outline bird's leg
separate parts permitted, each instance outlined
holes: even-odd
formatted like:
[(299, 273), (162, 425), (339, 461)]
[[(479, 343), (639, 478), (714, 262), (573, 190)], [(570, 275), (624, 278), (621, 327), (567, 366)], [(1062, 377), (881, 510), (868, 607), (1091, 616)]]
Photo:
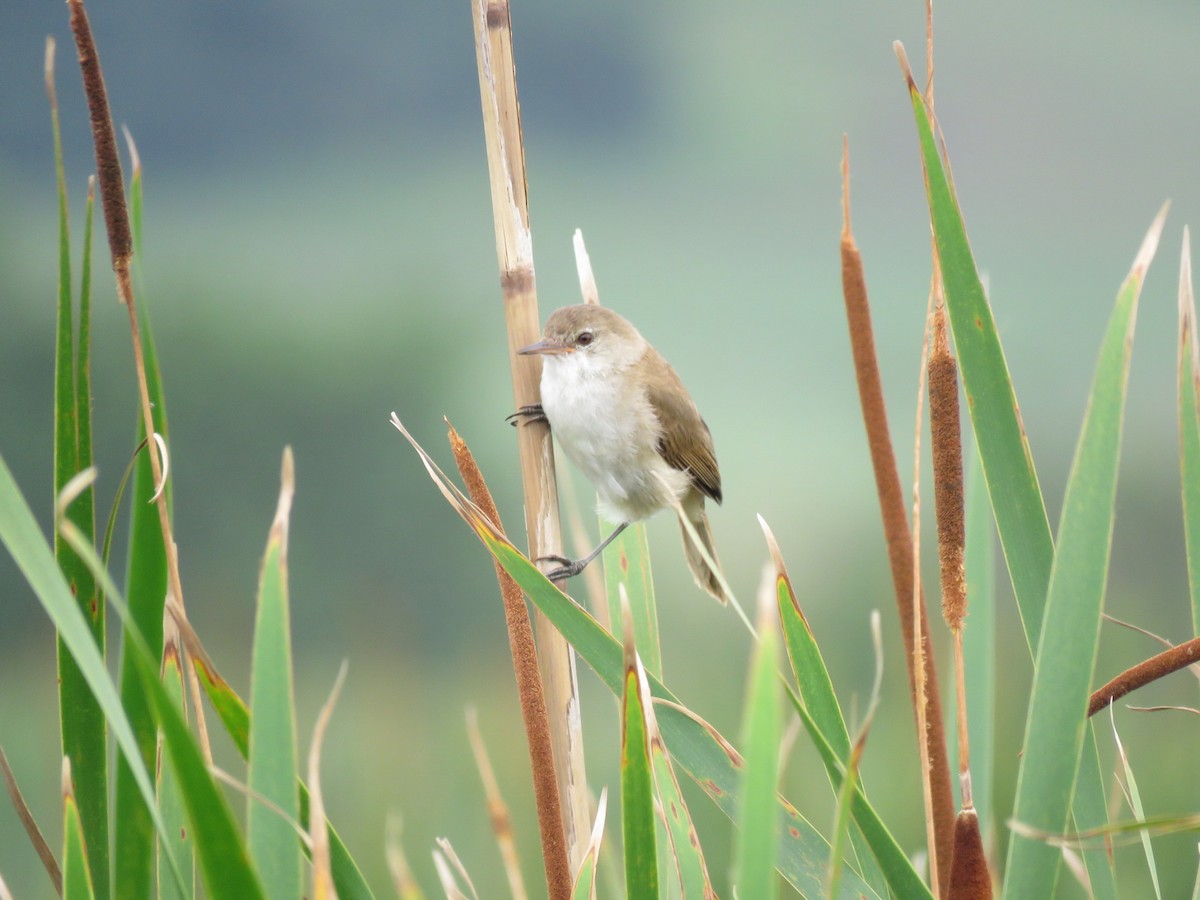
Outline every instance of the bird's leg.
[(514, 427), (520, 424), (528, 424), (536, 422), (549, 423), (541, 404), (529, 404), (521, 407), (514, 413), (506, 417), (505, 421)]
[(619, 535), (629, 526), (630, 522), (623, 522), (591, 552), (586, 557), (576, 560), (556, 555), (539, 557), (537, 562), (549, 561), (560, 563), (559, 567), (545, 574), (552, 581), (565, 580), (579, 574), (590, 563)]

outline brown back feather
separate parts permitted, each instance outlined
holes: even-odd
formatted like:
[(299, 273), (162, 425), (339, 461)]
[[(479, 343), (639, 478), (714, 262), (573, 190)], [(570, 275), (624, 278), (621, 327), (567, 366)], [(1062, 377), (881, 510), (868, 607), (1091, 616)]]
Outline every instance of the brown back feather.
[(718, 503), (722, 500), (721, 481), (711, 435), (708, 428), (675, 371), (658, 352), (649, 348), (646, 363), (649, 372), (647, 397), (659, 421), (661, 430), (657, 451), (672, 468), (687, 471), (693, 483), (698, 490)]

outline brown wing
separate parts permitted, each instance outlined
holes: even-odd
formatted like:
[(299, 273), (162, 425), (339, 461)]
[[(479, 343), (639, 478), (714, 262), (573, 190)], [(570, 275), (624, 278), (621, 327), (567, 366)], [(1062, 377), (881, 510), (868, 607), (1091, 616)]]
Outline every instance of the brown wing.
[(695, 487), (704, 494), (719, 503), (722, 499), (720, 476), (711, 435), (707, 426), (673, 368), (655, 351), (651, 350), (647, 397), (657, 416), (660, 424), (659, 454), (674, 468), (687, 471)]

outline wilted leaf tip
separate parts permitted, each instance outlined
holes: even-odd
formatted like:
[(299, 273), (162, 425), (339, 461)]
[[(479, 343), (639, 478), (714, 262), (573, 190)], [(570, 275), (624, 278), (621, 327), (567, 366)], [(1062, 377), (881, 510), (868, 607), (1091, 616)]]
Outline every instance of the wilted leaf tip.
[(122, 125), (122, 133), (126, 141), (127, 148), (130, 158), (131, 169), (135, 180), (141, 176), (141, 163), (136, 144), (130, 131), (128, 126)]
[(55, 87), (54, 70), (56, 51), (56, 42), (53, 36), (47, 36), (45, 45), (44, 62), (44, 76), (46, 88), (52, 110), (57, 109), (57, 101)]
[(61, 775), (61, 789), (64, 800), (70, 801), (74, 801), (74, 792), (71, 771), (70, 756), (64, 755), (62, 760)]
[(286, 445), (283, 452), (281, 467), (281, 485), (275, 514), (271, 530), (271, 539), (280, 541), (286, 553), (287, 534), (291, 508), (294, 497), (295, 485), (294, 460), (293, 452), (290, 445)]
[(1131, 270), (1130, 277), (1140, 279), (1144, 276), (1156, 252), (1170, 204), (1169, 200), (1163, 204), (1151, 225), (1140, 247)]
[(919, 96), (920, 92), (915, 80), (902, 42), (898, 40), (893, 43), (893, 50), (896, 55), (910, 92), (915, 96)]
[(807, 627), (807, 619), (799, 605), (797, 597), (792, 585), (777, 541), (772, 531), (761, 514), (755, 514), (764, 535), (775, 570), (775, 585), (777, 594), (781, 587), (785, 589), (794, 609)]

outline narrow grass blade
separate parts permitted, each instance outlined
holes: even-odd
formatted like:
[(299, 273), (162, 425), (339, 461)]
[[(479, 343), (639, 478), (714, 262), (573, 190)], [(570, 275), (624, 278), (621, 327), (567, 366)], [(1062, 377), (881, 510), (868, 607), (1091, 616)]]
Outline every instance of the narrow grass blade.
[(757, 633), (759, 640), (752, 654), (742, 729), (743, 743), (746, 749), (743, 788), (738, 817), (734, 856), (734, 882), (738, 896), (768, 899), (779, 895), (779, 883), (774, 871), (778, 842), (779, 819), (773, 812), (778, 788), (780, 743), (782, 736), (782, 721), (777, 670), (779, 636), (775, 627), (774, 598), (769, 591), (760, 597)]
[(963, 629), (964, 676), (966, 697), (973, 801), (985, 841), (993, 829), (992, 808), (994, 743), (996, 708), (996, 632), (994, 526), (978, 453), (970, 453), (968, 463), (967, 492), (966, 552), (965, 561), (969, 610)]
[(1179, 293), (1178, 414), (1179, 420), (1181, 477), (1189, 587), (1194, 634), (1200, 634), (1200, 350), (1198, 346), (1196, 308), (1191, 271), (1190, 234), (1185, 226), (1181, 255)]
[[(470, 501), (453, 487), (426, 452), (407, 433), (396, 417), (393, 422), (421, 457), (437, 487), (494, 556), (614, 695), (620, 696), (624, 687), (621, 645), (584, 610), (555, 587), (546, 577), (478, 512)], [(687, 771), (725, 814), (735, 821), (741, 800), (742, 758), (721, 736), (677, 703), (676, 697), (657, 679), (648, 678), (653, 697), (670, 702), (656, 708), (659, 726), (674, 762)], [(786, 800), (778, 799), (776, 813), (781, 819), (778, 871), (803, 894), (817, 895), (823, 890), (825, 869), (829, 856), (829, 843)], [(847, 873), (841, 894), (846, 897), (878, 896), (856, 873)]]
[[(164, 748), (160, 739), (158, 750), (157, 781), (159, 810), (164, 823), (167, 842), (158, 842), (157, 896), (163, 900), (191, 900), (195, 895), (195, 873), (194, 842), (187, 819), (186, 809), (174, 769), (163, 758)], [(184, 685), (184, 673), (181, 667), (177, 635), (169, 629), (164, 651), (162, 667), (162, 682), (168, 697), (180, 710), (186, 709)], [(169, 858), (174, 858), (183, 874), (183, 887), (170, 878)]]
[(1053, 554), (1051, 533), (1042, 495), (993, 316), (977, 271), (959, 206), (938, 150), (929, 113), (920, 92), (908, 72), (908, 87), (915, 115), (926, 181), (928, 204), (963, 383), (997, 525), (1029, 645), (1036, 648)]
[[(290, 823), (298, 818), (298, 772), (288, 590), (287, 541), (290, 510), (294, 489), (294, 465), (290, 446), (284, 450), (281, 488), (276, 515), (271, 528), (260, 577), (252, 659), (251, 703), (252, 721), (248, 775), (251, 796), (248, 801), (247, 828), (249, 849), (268, 895), (282, 900), (302, 895), (302, 847)], [(278, 807), (278, 812), (263, 805), (257, 798), (262, 797)]]
[(648, 700), (644, 706), (654, 787), (658, 798), (659, 872), (662, 879), (662, 895), (668, 897), (715, 898), (700, 842), (668, 753), (658, 722), (654, 703)]
[[(336, 900), (336, 889), (333, 881), (329, 833), (320, 781), (320, 757), (322, 744), (347, 672), (347, 662), (343, 660), (331, 692), (319, 712), (313, 731), (307, 762), (312, 820), (308, 828), (309, 844), (311, 848), (311, 881), (314, 900)], [(286, 895), (281, 895), (281, 900), (286, 900)]]
[(144, 653), (134, 650), (133, 655), (152, 702), (174, 770), (195, 839), (196, 852), (205, 878), (206, 893), (215, 899), (248, 900), (266, 897), (253, 869), (227, 800), (209, 772), (194, 735), (159, 681), (157, 670)]
[[(50, 102), (58, 195), (59, 239), (54, 414), (54, 493), (56, 497), (71, 478), (91, 464), (90, 391), (86, 367), (77, 372), (77, 361), (72, 290), (67, 192), (53, 72), (53, 41), (47, 45), (46, 85)], [(59, 639), (58, 650), (60, 725), (63, 752), (72, 760), (75, 782), (75, 799), (99, 896), (107, 899), (109, 866), (107, 733), (104, 715), (67, 646)], [(56, 534), (54, 544), (55, 557), (86, 620), (102, 658), (105, 652), (105, 609), (89, 570)], [(94, 493), (89, 487), (67, 513), (91, 540), (95, 538)], [(85, 244), (90, 241), (92, 200), (89, 196)], [(80, 346), (86, 346), (87, 334), (80, 329)], [(85, 248), (85, 277), (90, 258)], [(81, 398), (76, 395), (81, 388), (87, 393)]]
[(624, 624), (622, 713), (621, 718), (621, 790), (622, 828), (627, 900), (658, 900), (660, 895), (657, 853), (655, 794), (649, 747), (648, 711), (652, 702), (634, 643), (632, 620), (626, 601), (622, 604), (620, 621)]
[(0, 767), (9, 797), (15, 811), (57, 894), (62, 895), (62, 873), (56, 858), (40, 829), (21, 792), (2, 748), (0, 748)]
[(488, 815), (504, 867), (510, 894), (513, 900), (526, 900), (528, 895), (521, 870), (520, 861), (513, 832), (512, 817), (507, 804), (504, 800), (479, 726), (477, 710), (472, 706), (466, 709), (466, 722), (468, 739), (482, 782)]
[(596, 900), (597, 869), (600, 849), (602, 841), (607, 808), (607, 787), (601, 793), (597, 806), (596, 819), (588, 847), (580, 864), (572, 892), (572, 900)]
[(836, 755), (846, 761), (850, 753), (849, 733), (818, 644), (802, 611), (786, 570), (779, 547), (765, 521), (760, 517), (759, 522), (764, 532), (776, 571), (775, 582), (777, 607), (787, 653), (802, 701)]
[[(217, 784), (181, 711), (172, 700), (159, 676), (159, 665), (140, 634), (132, 630), (128, 609), (94, 549), (66, 519), (58, 523), (65, 537), (101, 582), (112, 604), (123, 619), (126, 653), (133, 662), (143, 689), (149, 697), (156, 725), (161, 731), (179, 786), (194, 837), (197, 854), (204, 875), (207, 895), (217, 900), (232, 898), (255, 900), (264, 896), (225, 796)], [(172, 870), (182, 889), (183, 879), (176, 861), (169, 857)], [(164, 827), (155, 807), (155, 822), (162, 838)]]
[[(852, 800), (852, 809), (856, 823), (877, 863), (888, 888), (896, 897), (933, 899), (930, 889), (921, 879), (908, 856), (897, 842), (861, 790), (855, 790)], [(793, 707), (821, 757), (835, 789), (840, 792), (846, 770), (846, 762), (839, 758), (801, 699), (789, 688), (788, 695)], [(878, 890), (879, 895), (884, 895), (884, 890)]]
[[(207, 696), (223, 726), (244, 760), (249, 756), (251, 721), (249, 709), (241, 698), (216, 670), (197, 643), (189, 645), (194, 667)], [(327, 823), (328, 828), (333, 879), (340, 900), (373, 900), (374, 896), (359, 867), (331, 823)], [(310, 829), (310, 801), (308, 789), (303, 783), (299, 783), (299, 821)]]
[[(156, 489), (148, 450), (143, 449), (136, 460), (130, 499), (130, 532), (127, 561), (126, 594), (132, 619), (155, 659), (162, 656), (164, 599), (167, 592), (167, 560), (158, 513), (151, 499)], [(123, 759), (118, 760), (116, 768), (114, 859), (115, 897), (146, 897), (152, 888), (154, 853), (153, 824), (144, 805), (140, 802), (132, 775)], [(121, 655), (120, 680), (121, 697), (146, 766), (153, 765), (156, 749), (156, 730), (148, 701), (140, 686), (128, 648)], [(166, 401), (143, 290), (138, 304), (139, 328), (155, 431), (169, 441)], [(142, 180), (140, 166), (135, 164), (130, 182), (130, 206), (135, 247), (134, 270), (140, 279), (142, 268)], [(137, 417), (134, 446), (140, 446), (147, 437), (141, 415)], [(165, 489), (169, 507), (173, 491), (169, 479)]]
[(394, 814), (388, 817), (385, 841), (385, 854), (389, 871), (392, 879), (392, 883), (399, 900), (424, 900), (424, 894), (413, 875), (401, 842), (400, 815)]
[[(1115, 725), (1115, 719), (1110, 706), (1109, 711), (1113, 735), (1126, 786), (1126, 798), (1136, 820), (1144, 821), (1146, 817), (1134, 773)], [(1146, 859), (1155, 897), (1161, 900), (1162, 895), (1152, 843), (1150, 829), (1139, 829), (1139, 835)]]
[[(844, 769), (850, 756), (850, 740), (847, 727), (816, 639), (801, 609), (776, 540), (764, 519), (759, 518), (775, 568), (775, 593), (784, 642), (806, 715), (811, 717), (810, 734), (814, 728), (831, 749), (826, 763), (827, 774), (836, 792), (840, 792)], [(878, 891), (883, 891), (886, 880), (861, 830), (861, 824), (856, 823), (856, 829), (851, 831), (851, 838), (863, 877)], [(861, 783), (855, 795), (863, 793)], [(897, 846), (894, 850), (907, 860)]]
[[(1107, 827), (1109, 822), (1109, 812), (1103, 786), (1106, 780), (1100, 765), (1099, 751), (1095, 735), (1094, 722), (1083, 729), (1083, 746), (1080, 758), (1076, 789), (1072, 802), (1072, 814), (1075, 831)], [(1092, 900), (1118, 900), (1118, 896), (1113, 859), (1106, 846), (1082, 848), (1081, 856), (1085, 866)]]
[[(19, 491), (5, 462), (0, 457), (0, 540), (7, 548), (78, 665), (106, 718), (124, 758), (129, 760), (131, 776), (137, 787), (143, 804), (153, 811), (156, 802), (153, 786), (129, 722), (85, 618), (62, 575), (25, 499)], [(158, 819), (156, 811), (151, 818)], [(156, 823), (162, 829), (160, 818)]]
[[(1132, 270), (1118, 294), (1116, 308), (1104, 336), (1083, 425), (1067, 485), (1046, 606), (1046, 614), (1037, 651), (1033, 685), (1013, 818), (1033, 828), (1053, 833), (1065, 830), (1083, 745), (1090, 680), (1093, 674), (1108, 570), (1126, 390), (1138, 298), (1145, 274), (1154, 254), (1166, 212), (1165, 206), (1150, 228)], [(1060, 855), (1054, 848), (1015, 834), (1009, 846), (1004, 895), (1012, 899), (1053, 895)]]
[(650, 731), (650, 751), (655, 784), (666, 826), (665, 836), (668, 842), (668, 854), (683, 897), (710, 898), (715, 896), (698, 836), (677, 779), (652, 706), (647, 708)]
[(852, 834), (852, 815), (853, 799), (859, 792), (859, 768), (864, 744), (860, 741), (856, 743), (849, 758), (847, 769), (837, 795), (835, 810), (834, 825), (831, 837), (831, 859), (828, 878), (829, 888), (826, 896), (836, 897), (844, 868), (843, 864), (848, 836)]
[(63, 879), (62, 900), (94, 900), (93, 880), (89, 869), (82, 824), (71, 783), (69, 757), (64, 757), (63, 778), (64, 822)]
[[(635, 523), (629, 527), (604, 550), (602, 557), (610, 621), (620, 622), (619, 584), (624, 584), (633, 620), (636, 647), (647, 674), (662, 680), (662, 658), (654, 590), (652, 581), (650, 556), (644, 523)], [(615, 526), (601, 518), (600, 523), (601, 535), (608, 535)]]

